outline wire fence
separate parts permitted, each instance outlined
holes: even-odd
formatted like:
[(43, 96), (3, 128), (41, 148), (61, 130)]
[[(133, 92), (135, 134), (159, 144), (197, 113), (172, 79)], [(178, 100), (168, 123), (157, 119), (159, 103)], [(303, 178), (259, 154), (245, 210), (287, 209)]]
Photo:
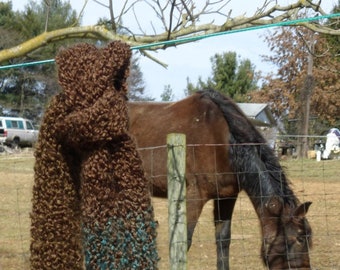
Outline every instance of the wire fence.
[[(324, 160), (318, 161), (312, 156), (308, 159), (297, 159), (292, 155), (282, 155), (281, 163), (286, 169), (287, 174), (292, 183), (293, 190), (301, 202), (313, 201), (307, 216), (313, 230), (313, 247), (310, 252), (312, 266), (317, 269), (333, 270), (340, 269), (340, 226), (338, 225), (340, 213), (340, 179), (339, 175), (340, 159)], [(3, 151), (0, 156), (0, 269), (29, 269), (30, 224), (31, 195), (34, 175), (33, 169), (34, 163), (33, 151), (29, 149), (25, 151), (9, 153)], [(232, 228), (232, 237), (230, 253), (230, 269), (265, 269), (260, 257), (261, 238), (258, 218), (249, 199), (242, 191), (237, 200), (233, 215)], [(216, 269), (216, 252), (213, 211), (213, 204), (211, 199), (204, 207), (195, 230), (191, 247), (188, 253), (188, 269)], [(169, 260), (168, 204), (166, 198), (153, 198), (156, 219), (159, 223), (157, 240), (160, 258), (159, 269), (170, 269)], [(146, 171), (151, 174), (153, 181), (161, 181), (166, 175), (165, 171), (158, 170), (160, 165), (166, 168), (166, 164), (159, 164), (159, 155), (168, 147), (166, 145), (141, 149), (143, 156), (150, 159), (149, 166)], [(195, 156), (199, 154), (202, 147), (209, 148), (213, 154), (220, 145), (189, 145), (187, 153)], [(153, 192), (159, 193), (162, 191), (154, 190)]]

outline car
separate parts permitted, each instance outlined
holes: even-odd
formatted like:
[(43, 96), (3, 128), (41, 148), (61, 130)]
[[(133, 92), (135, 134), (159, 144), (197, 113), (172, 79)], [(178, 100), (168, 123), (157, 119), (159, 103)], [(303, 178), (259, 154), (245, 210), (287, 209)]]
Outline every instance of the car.
[(37, 140), (39, 131), (35, 128), (31, 120), (25, 119), (26, 118), (14, 117), (0, 116), (0, 144), (10, 146), (14, 148), (26, 146), (33, 146)]

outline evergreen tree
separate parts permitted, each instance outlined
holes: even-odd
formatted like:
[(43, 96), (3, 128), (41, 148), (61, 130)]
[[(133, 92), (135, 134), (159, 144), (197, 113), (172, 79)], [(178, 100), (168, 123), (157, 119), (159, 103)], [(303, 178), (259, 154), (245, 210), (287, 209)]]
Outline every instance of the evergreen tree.
[(164, 85), (164, 89), (160, 97), (161, 97), (161, 100), (166, 102), (173, 101), (174, 99), (174, 95), (172, 89), (170, 85), (166, 85), (165, 87)]
[(129, 100), (134, 101), (150, 101), (155, 100), (151, 97), (146, 95), (145, 92), (145, 83), (143, 79), (143, 74), (140, 68), (139, 63), (139, 59), (136, 54), (133, 54), (131, 60), (130, 75), (127, 81), (128, 81), (128, 96)]
[[(340, 61), (340, 36), (338, 35), (323, 35), (326, 39), (331, 51), (338, 61)], [(340, 22), (338, 17), (334, 18), (332, 18), (328, 19), (326, 24), (332, 29), (339, 30), (340, 28)], [(340, 0), (338, 0), (337, 6), (336, 4), (334, 7), (331, 13), (340, 13)]]
[[(0, 92), (0, 105), (7, 114), (27, 117), (38, 121), (46, 104), (50, 97), (58, 91), (58, 86), (56, 80), (55, 65), (39, 65), (1, 71), (2, 82)], [(11, 44), (18, 44), (18, 40), (23, 41), (34, 37), (43, 32), (62, 28), (77, 24), (77, 15), (68, 2), (64, 2), (57, 0), (51, 0), (49, 1), (43, 1), (39, 4), (31, 0), (22, 12), (13, 12), (11, 4), (0, 3), (0, 31), (8, 34), (10, 38), (6, 42), (9, 44), (0, 44), (6, 48)], [(33, 53), (19, 59), (15, 59), (12, 63), (21, 63), (54, 58), (60, 45), (66, 46), (77, 41), (68, 40), (67, 42), (48, 44)]]
[[(59, 91), (56, 75), (55, 65), (51, 64), (44, 64), (14, 69), (4, 70), (0, 71), (0, 108), (3, 114), (30, 118), (38, 122), (43, 113), (45, 106), (49, 99)], [(39, 4), (35, 1), (30, 1), (21, 12), (13, 12), (11, 2), (7, 3), (0, 3), (0, 32), (4, 38), (0, 40), (0, 44), (1, 48), (8, 48), (34, 37), (43, 32), (79, 25), (77, 14), (72, 8), (69, 2), (65, 2), (60, 0), (42, 0)], [(87, 42), (94, 43), (94, 40), (79, 39), (68, 39), (62, 41), (49, 44), (32, 53), (20, 58), (12, 60), (9, 64), (30, 62), (40, 60), (53, 59), (57, 53), (60, 47), (66, 47), (78, 42)], [(137, 56), (134, 53), (131, 63), (131, 72), (128, 80), (129, 86), (129, 99), (132, 100), (154, 100), (145, 94), (145, 84), (143, 80), (143, 75), (139, 67)], [(103, 23), (104, 19), (100, 19), (98, 23)]]
[(196, 86), (192, 84), (188, 78), (187, 85), (186, 94), (190, 94), (195, 91), (208, 88), (212, 88), (232, 98), (237, 101), (246, 101), (248, 92), (256, 89), (257, 77), (254, 66), (249, 59), (240, 59), (235, 52), (228, 52), (221, 54), (216, 54), (210, 59), (212, 64), (212, 77), (210, 77), (204, 82), (200, 76)]

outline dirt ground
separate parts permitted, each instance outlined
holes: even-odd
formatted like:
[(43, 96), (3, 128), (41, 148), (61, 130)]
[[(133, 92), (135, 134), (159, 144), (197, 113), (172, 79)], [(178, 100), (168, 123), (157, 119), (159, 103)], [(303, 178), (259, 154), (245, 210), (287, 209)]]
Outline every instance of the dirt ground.
[[(313, 238), (314, 246), (310, 253), (313, 268), (321, 270), (340, 270), (340, 228), (339, 224), (340, 208), (340, 178), (339, 174), (340, 160), (316, 162), (315, 160), (290, 160), (283, 163), (292, 182), (295, 193), (301, 201), (312, 201), (313, 203), (308, 214), (308, 218), (313, 229)], [(18, 154), (6, 155), (0, 155), (0, 270), (7, 270), (28, 269), (30, 236), (29, 231), (30, 224), (29, 215), (31, 204), (31, 193), (33, 181), (33, 168), (34, 160), (31, 152)], [(233, 218), (231, 257), (231, 269), (265, 269), (259, 257), (261, 241), (257, 217), (246, 195), (242, 193), (238, 200)], [(216, 256), (214, 240), (214, 231), (212, 213), (212, 204), (208, 203), (205, 207), (194, 235), (193, 244), (188, 254), (188, 269), (216, 269)], [(153, 199), (156, 218), (159, 222), (158, 235), (158, 245), (160, 258), (159, 269), (169, 269), (168, 256), (168, 230), (167, 201), (163, 199)]]

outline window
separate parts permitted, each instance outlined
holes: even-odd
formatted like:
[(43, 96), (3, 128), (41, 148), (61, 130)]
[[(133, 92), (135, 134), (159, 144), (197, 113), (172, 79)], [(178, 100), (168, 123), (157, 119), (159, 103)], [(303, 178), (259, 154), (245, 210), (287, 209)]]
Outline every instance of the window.
[(34, 129), (32, 124), (30, 123), (32, 122), (26, 121), (26, 124), (27, 130), (33, 130)]
[(11, 127), (14, 128), (19, 128), (19, 124), (18, 121), (11, 121)]
[(8, 120), (6, 120), (6, 124), (7, 128), (12, 128), (12, 121)]
[(24, 129), (23, 121), (11, 120), (6, 120), (6, 122), (7, 128), (20, 129)]

